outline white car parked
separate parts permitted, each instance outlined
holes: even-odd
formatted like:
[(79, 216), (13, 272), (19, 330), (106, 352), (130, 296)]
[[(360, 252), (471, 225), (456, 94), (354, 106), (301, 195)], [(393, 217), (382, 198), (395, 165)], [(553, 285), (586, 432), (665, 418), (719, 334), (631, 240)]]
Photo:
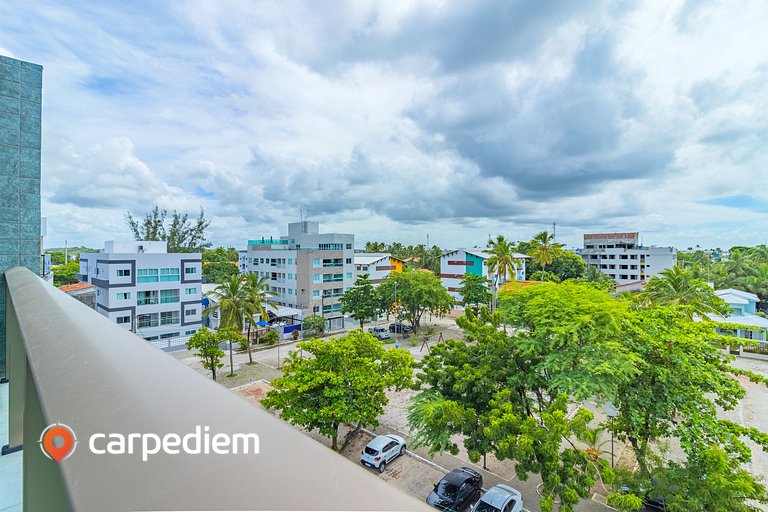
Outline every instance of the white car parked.
[(386, 465), (399, 455), (403, 455), (406, 450), (406, 442), (402, 437), (394, 435), (380, 435), (371, 440), (361, 453), (361, 464), (377, 469), (380, 473), (384, 472)]
[(472, 508), (472, 512), (522, 512), (523, 502), (522, 497), (520, 492), (513, 488), (503, 484), (497, 484), (489, 489)]

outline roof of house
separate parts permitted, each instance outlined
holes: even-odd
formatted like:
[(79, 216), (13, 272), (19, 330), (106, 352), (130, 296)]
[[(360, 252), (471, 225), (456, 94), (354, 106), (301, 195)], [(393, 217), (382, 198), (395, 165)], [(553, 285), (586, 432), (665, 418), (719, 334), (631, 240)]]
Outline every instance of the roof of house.
[(95, 286), (84, 282), (73, 283), (75, 284), (64, 285), (57, 288), (66, 293), (74, 292), (83, 290), (91, 288), (95, 288)]
[[(750, 302), (755, 302), (759, 301), (758, 295), (748, 292), (732, 288), (727, 288), (725, 289), (716, 290), (715, 293), (718, 296), (729, 302), (724, 296), (734, 296)], [(747, 303), (745, 302), (733, 302), (736, 303)]]
[(728, 323), (737, 324), (754, 327), (759, 327), (764, 329), (768, 329), (768, 319), (762, 317), (757, 315), (748, 314), (744, 315), (735, 315), (727, 317), (712, 314), (708, 314), (707, 317), (714, 322), (723, 323)]
[(391, 257), (391, 255), (387, 253), (356, 253), (354, 256), (354, 263), (357, 265), (369, 265), (385, 258)]

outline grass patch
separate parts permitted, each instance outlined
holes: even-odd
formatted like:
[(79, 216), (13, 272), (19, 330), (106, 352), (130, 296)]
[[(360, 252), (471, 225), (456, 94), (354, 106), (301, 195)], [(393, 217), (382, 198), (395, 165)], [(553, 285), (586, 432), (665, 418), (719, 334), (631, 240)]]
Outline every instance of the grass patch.
[(217, 376), (217, 382), (227, 388), (232, 388), (247, 384), (251, 381), (255, 381), (264, 379), (269, 382), (282, 375), (282, 372), (255, 361), (252, 365), (247, 363), (237, 368), (234, 376), (230, 377), (228, 371), (221, 375)]

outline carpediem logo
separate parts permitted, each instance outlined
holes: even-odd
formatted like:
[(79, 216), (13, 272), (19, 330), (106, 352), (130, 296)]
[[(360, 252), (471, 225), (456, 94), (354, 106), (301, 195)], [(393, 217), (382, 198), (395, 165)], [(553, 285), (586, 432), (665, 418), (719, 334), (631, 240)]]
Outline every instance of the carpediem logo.
[(74, 432), (69, 426), (57, 422), (48, 426), (43, 431), (38, 442), (43, 453), (50, 459), (60, 462), (69, 457), (74, 453), (78, 442)]
[[(88, 440), (88, 450), (95, 455), (141, 455), (141, 460), (145, 462), (153, 455), (161, 454), (175, 455), (180, 454), (197, 455), (217, 454), (221, 455), (236, 454), (258, 454), (260, 449), (259, 436), (253, 433), (247, 434), (238, 433), (234, 434), (211, 433), (209, 426), (197, 426), (194, 431), (182, 435), (175, 433), (168, 433), (162, 436), (154, 433), (93, 433)], [(78, 442), (72, 429), (58, 422), (47, 427), (42, 433), (39, 441), (42, 451), (47, 457), (60, 462), (72, 455)]]

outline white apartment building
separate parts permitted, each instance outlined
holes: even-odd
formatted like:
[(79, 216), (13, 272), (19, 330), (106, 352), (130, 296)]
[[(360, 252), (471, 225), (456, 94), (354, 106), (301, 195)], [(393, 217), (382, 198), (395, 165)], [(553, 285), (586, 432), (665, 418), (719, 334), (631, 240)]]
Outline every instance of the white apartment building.
[(200, 253), (167, 253), (167, 244), (163, 241), (132, 241), (122, 242), (108, 241), (100, 253), (81, 253), (79, 280), (94, 285), (96, 289), (96, 310), (117, 324), (150, 341), (192, 335), (201, 327), (201, 304), (202, 262)]
[[(440, 276), (442, 284), (458, 304), (463, 299), (458, 291), (461, 287), (461, 281), (467, 273), (483, 276), (489, 281), (489, 289), (495, 279), (495, 275), (490, 275), (488, 267), (488, 260), (492, 255), (482, 250), (468, 249), (458, 249), (442, 253), (440, 260)], [(529, 257), (523, 254), (513, 253), (514, 263), (514, 280), (525, 280), (526, 261)], [(503, 280), (498, 286), (502, 285), (507, 280)]]
[(354, 253), (355, 273), (355, 280), (366, 273), (374, 285), (380, 284), (388, 277), (391, 272), (403, 272), (404, 261), (394, 257), (390, 254), (386, 253)]
[(638, 232), (619, 233), (584, 234), (584, 247), (578, 253), (588, 265), (596, 267), (608, 275), (619, 285), (625, 285), (636, 283), (641, 285), (652, 277), (657, 275), (661, 272), (676, 265), (677, 261), (677, 250), (673, 247), (643, 246), (640, 242)]
[(248, 271), (268, 277), (271, 290), (277, 294), (272, 300), (275, 304), (300, 309), (304, 317), (314, 314), (324, 316), (327, 320), (329, 329), (343, 328), (345, 321), (338, 298), (355, 283), (354, 234), (319, 233), (319, 223), (314, 221), (302, 221), (288, 224), (288, 235), (279, 238), (267, 237), (248, 241)]

